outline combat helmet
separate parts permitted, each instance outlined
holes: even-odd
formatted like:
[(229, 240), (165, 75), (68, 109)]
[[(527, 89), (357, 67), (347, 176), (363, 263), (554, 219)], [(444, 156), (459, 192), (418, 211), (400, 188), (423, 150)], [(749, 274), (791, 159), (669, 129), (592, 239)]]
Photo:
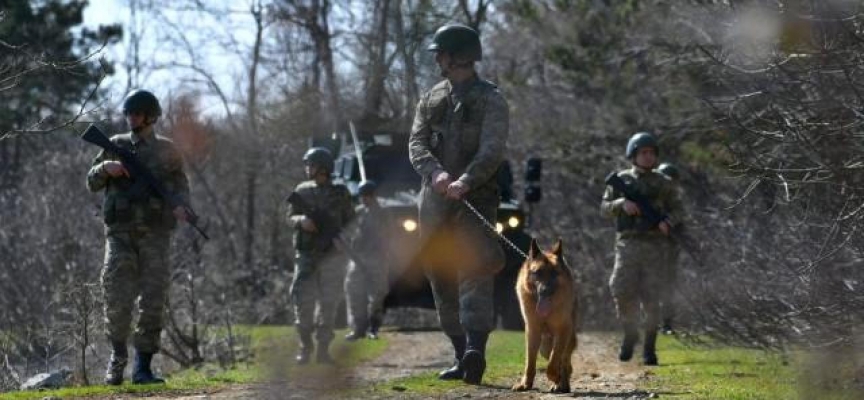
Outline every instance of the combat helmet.
[(658, 166), (657, 171), (677, 181), (681, 177), (678, 169), (674, 164), (664, 162)]
[(659, 148), (657, 140), (652, 134), (645, 132), (638, 132), (629, 139), (626, 149), (626, 158), (631, 159), (634, 157), (639, 149), (645, 147), (654, 147), (659, 157)]
[(160, 117), (162, 114), (162, 110), (158, 100), (152, 92), (145, 90), (138, 89), (133, 91), (127, 95), (122, 104), (122, 111), (124, 115), (135, 112), (139, 112), (149, 118), (155, 119)]
[(477, 31), (467, 26), (459, 24), (449, 24), (441, 27), (435, 32), (432, 42), (426, 50), (436, 52), (440, 51), (449, 53), (455, 56), (467, 57), (472, 61), (482, 61), (482, 46)]
[(359, 184), (358, 189), (358, 193), (360, 196), (369, 195), (374, 195), (377, 189), (377, 185), (374, 181), (368, 180), (364, 180)]
[(328, 149), (321, 147), (312, 147), (303, 155), (303, 162), (306, 164), (310, 164), (324, 169), (328, 172), (332, 172), (334, 168), (334, 162), (332, 154)]

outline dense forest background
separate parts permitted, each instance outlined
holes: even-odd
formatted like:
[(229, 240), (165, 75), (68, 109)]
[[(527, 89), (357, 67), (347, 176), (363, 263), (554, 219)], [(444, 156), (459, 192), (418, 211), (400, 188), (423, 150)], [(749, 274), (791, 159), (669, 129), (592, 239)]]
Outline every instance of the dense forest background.
[[(824, 348), (841, 355), (861, 337), (864, 296), (861, 261), (864, 202), (864, 96), (864, 21), (860, 1), (799, 1), (395, 0), (250, 0), (227, 6), (197, 1), (128, 0), (131, 24), (82, 28), (83, 0), (0, 1), (0, 288), (0, 384), (9, 385), (19, 376), (72, 364), (85, 382), (90, 361), (103, 365), (105, 355), (98, 281), (104, 248), (99, 195), (87, 192), (83, 180), (96, 150), (77, 138), (90, 121), (112, 132), (124, 130), (116, 99), (109, 99), (105, 78), (122, 72), (126, 82), (111, 81), (124, 92), (141, 86), (157, 93), (166, 112), (157, 129), (172, 137), (185, 153), (195, 208), (213, 239), (204, 243), (188, 226), (177, 232), (172, 260), (174, 271), (165, 354), (180, 366), (192, 366), (206, 359), (232, 363), (243, 340), (231, 334), (232, 324), (289, 323), (287, 287), (292, 271), (290, 232), (281, 219), (284, 195), (303, 178), (300, 158), (312, 137), (346, 130), (349, 119), (370, 130), (408, 131), (418, 97), (440, 78), (426, 47), (438, 26), (455, 21), (479, 30), (485, 49), (479, 73), (499, 85), (511, 105), (511, 138), (507, 155), (518, 179), (529, 156), (544, 158), (544, 200), (534, 207), (532, 231), (544, 244), (563, 237), (569, 261), (582, 282), (586, 329), (615, 328), (614, 312), (606, 283), (611, 272), (614, 226), (598, 215), (604, 175), (627, 165), (623, 155), (627, 139), (636, 131), (654, 132), (661, 142), (661, 159), (679, 166), (688, 218), (679, 294), (684, 330), (730, 343), (779, 350), (800, 346)], [(202, 61), (217, 52), (233, 66), (230, 88), (214, 74), (225, 72)], [(165, 70), (182, 78), (156, 86), (147, 78)], [(239, 12), (249, 23), (241, 27), (199, 21), (222, 21)], [(112, 60), (103, 53), (122, 41), (127, 54), (122, 60)], [(138, 52), (147, 43), (158, 43), (162, 58)]]

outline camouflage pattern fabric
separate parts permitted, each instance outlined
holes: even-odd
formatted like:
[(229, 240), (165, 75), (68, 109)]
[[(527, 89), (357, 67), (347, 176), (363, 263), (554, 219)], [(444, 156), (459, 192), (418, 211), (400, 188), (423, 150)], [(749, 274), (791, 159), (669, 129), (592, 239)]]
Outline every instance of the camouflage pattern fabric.
[(422, 97), (417, 107), (409, 142), (410, 160), (423, 181), (420, 197), (420, 231), (424, 246), (422, 257), (431, 283), (442, 329), (449, 335), (463, 335), (466, 329), (490, 332), (494, 326), (494, 312), (493, 301), (494, 275), (504, 266), (505, 258), (499, 243), (461, 203), (449, 200), (431, 189), (431, 177), (435, 171), (442, 170), (468, 185), (470, 190), (465, 197), (488, 219), (495, 222), (499, 190), (495, 174), (502, 161), (508, 135), (509, 113), (507, 103), (495, 85), (477, 78), (456, 87), (446, 80), (436, 85)]
[[(291, 205), (287, 214), (289, 224), (294, 228), (295, 270), (290, 292), (294, 310), (296, 327), (301, 336), (314, 333), (319, 343), (328, 343), (332, 340), (337, 308), (342, 299), (343, 287), (345, 276), (345, 257), (334, 247), (323, 249), (315, 248), (315, 233), (303, 231), (299, 225), (303, 215)], [(344, 185), (334, 185), (330, 183), (319, 185), (314, 181), (307, 181), (299, 184), (295, 189), (307, 202), (325, 210), (338, 226), (343, 227), (354, 218), (354, 209), (351, 203), (350, 193)]]
[(351, 234), (352, 257), (357, 258), (349, 262), (344, 287), (346, 295), (347, 315), (349, 325), (357, 333), (365, 333), (369, 326), (371, 320), (381, 321), (384, 313), (384, 301), (389, 289), (388, 275), (389, 271), (389, 253), (387, 240), (389, 231), (393, 225), (392, 220), (385, 210), (380, 207), (368, 207), (360, 205), (357, 209), (357, 230)]
[(290, 291), (295, 319), (295, 325), (299, 334), (304, 335), (314, 334), (318, 343), (327, 344), (331, 342), (334, 337), (334, 328), (338, 306), (342, 300), (342, 284), (345, 278), (345, 259), (332, 251), (327, 253), (295, 252), (295, 271)]
[[(626, 326), (637, 323), (640, 304), (645, 314), (645, 327), (656, 327), (660, 320), (659, 301), (661, 292), (667, 289), (666, 282), (671, 245), (671, 239), (662, 234), (657, 227), (644, 231), (636, 230), (642, 217), (627, 215), (623, 209), (624, 199), (622, 194), (607, 186), (601, 204), (601, 211), (605, 217), (615, 218), (618, 231), (616, 235), (615, 252), (615, 265), (609, 284), (616, 306), (619, 318)], [(619, 177), (651, 201), (656, 210), (669, 215), (669, 221), (673, 226), (681, 221), (682, 209), (676, 188), (669, 178), (655, 171), (640, 172), (632, 168), (618, 173)]]
[(661, 318), (665, 320), (673, 318), (676, 312), (675, 301), (677, 287), (680, 250), (680, 245), (673, 240), (668, 243), (667, 252), (668, 257), (665, 261), (665, 270), (661, 281), (665, 288), (661, 290), (659, 299), (661, 306)]
[(133, 340), (134, 347), (139, 351), (146, 353), (157, 353), (160, 347), (160, 337), (163, 324), (164, 307), (167, 301), (170, 284), (170, 273), (169, 254), (170, 236), (155, 232), (116, 232), (108, 235), (105, 253), (105, 261), (101, 276), (101, 282), (103, 291), (106, 328), (108, 338), (111, 343), (125, 343), (129, 336), (133, 309), (136, 299), (138, 299), (139, 314)]
[[(131, 192), (132, 182), (129, 178), (111, 178), (101, 166), (105, 160), (116, 160), (116, 155), (102, 151), (96, 156), (87, 175), (87, 188), (94, 192), (105, 189), (103, 214), (106, 231), (105, 257), (101, 278), (105, 307), (106, 331), (109, 340), (114, 343), (125, 343), (130, 333), (134, 305), (137, 298), (139, 317), (135, 328), (134, 345), (140, 352), (155, 353), (159, 350), (164, 308), (170, 286), (170, 267), (169, 260), (171, 231), (177, 225), (170, 206), (152, 191), (137, 193)], [(141, 136), (131, 133), (112, 136), (111, 141), (119, 146), (134, 151), (140, 160), (168, 189), (189, 202), (189, 184), (183, 169), (182, 157), (170, 140), (154, 134)]]
[[(93, 192), (105, 190), (102, 212), (107, 233), (152, 230), (171, 230), (177, 225), (171, 207), (153, 191), (133, 193), (133, 181), (127, 177), (112, 178), (101, 168), (102, 162), (110, 160), (118, 160), (117, 156), (101, 150), (93, 161), (87, 176), (87, 187)], [(161, 181), (167, 190), (180, 197), (189, 204), (189, 182), (184, 172), (182, 158), (175, 146), (168, 138), (152, 134), (146, 140), (131, 132), (114, 136), (109, 139), (119, 147), (135, 152), (140, 162), (153, 173), (155, 177)]]

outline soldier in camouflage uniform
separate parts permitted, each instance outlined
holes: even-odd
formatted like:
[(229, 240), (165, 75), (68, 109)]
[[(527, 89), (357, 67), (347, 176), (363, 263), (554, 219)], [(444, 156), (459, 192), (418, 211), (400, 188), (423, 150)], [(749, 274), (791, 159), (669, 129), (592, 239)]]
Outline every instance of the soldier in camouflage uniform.
[[(124, 368), (127, 363), (127, 340), (131, 329), (133, 307), (137, 298), (139, 315), (133, 340), (136, 353), (132, 379), (135, 384), (160, 383), (165, 380), (153, 375), (150, 364), (153, 356), (160, 349), (160, 336), (163, 325), (163, 311), (170, 285), (169, 247), (172, 232), (179, 220), (187, 220), (186, 209), (180, 206), (170, 210), (168, 203), (152, 190), (137, 190), (126, 169), (116, 155), (102, 151), (95, 158), (87, 175), (87, 186), (92, 192), (105, 190), (103, 213), (106, 236), (106, 247), (104, 265), (101, 276), (104, 300), (107, 335), (113, 350), (105, 380), (107, 384), (122, 385)], [(120, 147), (135, 152), (142, 165), (146, 166), (167, 188), (189, 204), (189, 187), (181, 156), (174, 144), (166, 138), (155, 134), (153, 125), (162, 113), (159, 103), (153, 93), (143, 90), (137, 90), (128, 95), (123, 104), (123, 112), (132, 132), (112, 136), (111, 141)]]
[[(670, 335), (675, 333), (672, 325), (672, 321), (675, 314), (675, 293), (677, 289), (677, 285), (678, 267), (680, 255), (680, 245), (673, 239), (668, 246), (668, 259), (666, 263), (664, 282), (666, 286), (661, 292), (660, 296), (661, 314), (662, 324), (661, 329), (664, 334)], [(677, 167), (669, 163), (663, 163), (658, 166), (657, 171), (662, 174), (670, 178), (679, 191), (679, 199), (680, 197), (680, 175)], [(679, 221), (679, 223), (676, 227), (676, 231), (680, 232), (683, 228), (683, 221)]]
[(482, 59), (482, 50), (478, 34), (471, 28), (460, 25), (446, 25), (437, 31), (428, 50), (434, 51), (442, 76), (446, 78), (423, 95), (417, 107), (409, 141), (410, 160), (423, 181), (420, 197), (420, 223), (421, 237), (424, 241), (423, 259), (432, 287), (441, 327), (453, 344), (456, 360), (453, 367), (440, 373), (439, 379), (462, 379), (465, 383), (480, 384), (485, 369), (485, 347), (488, 336), (494, 326), (493, 298), (494, 276), (505, 265), (504, 253), (496, 239), (460, 200), (468, 200), (488, 221), (495, 221), (499, 198), (496, 171), (501, 164), (508, 134), (508, 105), (495, 84), (477, 77), (473, 64)]
[(346, 302), (348, 323), (352, 330), (346, 336), (346, 340), (353, 341), (367, 336), (371, 339), (376, 339), (383, 319), (384, 309), (384, 300), (388, 292), (389, 253), (387, 246), (388, 229), (393, 225), (388, 214), (380, 205), (376, 196), (376, 184), (371, 181), (363, 181), (358, 188), (361, 204), (356, 210), (357, 216), (357, 228), (351, 239), (351, 259), (345, 281)]
[(621, 362), (632, 359), (633, 348), (640, 337), (637, 330), (640, 305), (645, 314), (643, 358), (645, 365), (657, 365), (655, 346), (659, 317), (659, 295), (665, 288), (663, 281), (670, 243), (669, 237), (672, 229), (680, 221), (681, 205), (678, 198), (677, 189), (669, 178), (655, 171), (659, 148), (653, 135), (646, 133), (636, 133), (627, 144), (626, 155), (633, 167), (616, 173), (622, 180), (649, 200), (657, 211), (669, 217), (649, 229), (642, 229), (642, 212), (636, 203), (625, 198), (610, 186), (606, 188), (601, 205), (601, 211), (605, 216), (616, 219), (615, 265), (609, 284), (615, 301), (618, 315), (623, 324), (624, 336), (619, 355)]
[[(345, 259), (336, 248), (335, 240), (325, 244), (319, 239), (319, 228), (307, 212), (291, 205), (287, 214), (288, 223), (294, 230), (293, 241), (295, 252), (295, 272), (290, 290), (295, 316), (295, 323), (301, 346), (295, 360), (300, 364), (308, 363), (314, 347), (312, 340), (313, 332), (318, 345), (316, 357), (317, 363), (332, 364), (328, 346), (334, 337), (334, 328), (337, 308), (342, 299), (341, 295), (345, 273)], [(337, 228), (342, 228), (355, 216), (349, 191), (344, 185), (333, 184), (331, 179), (334, 163), (331, 153), (325, 148), (314, 147), (307, 151), (303, 158), (309, 180), (301, 183), (293, 190), (307, 202), (326, 214)]]

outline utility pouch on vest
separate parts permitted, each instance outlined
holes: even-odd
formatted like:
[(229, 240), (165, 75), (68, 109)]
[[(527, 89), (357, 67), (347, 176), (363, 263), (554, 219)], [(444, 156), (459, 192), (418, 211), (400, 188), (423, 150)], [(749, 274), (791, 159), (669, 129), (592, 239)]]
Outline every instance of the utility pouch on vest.
[(109, 202), (111, 203), (105, 215), (105, 220), (106, 224), (117, 223), (129, 223), (132, 219), (132, 205), (128, 198), (121, 196), (109, 196), (110, 198)]

